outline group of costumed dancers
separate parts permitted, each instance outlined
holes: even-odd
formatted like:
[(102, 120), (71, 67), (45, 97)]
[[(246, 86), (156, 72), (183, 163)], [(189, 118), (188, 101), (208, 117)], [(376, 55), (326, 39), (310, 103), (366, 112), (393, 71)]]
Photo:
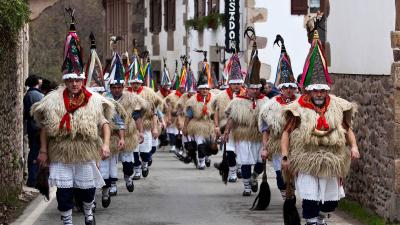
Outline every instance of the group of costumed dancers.
[[(201, 51), (205, 56), (197, 77), (193, 72), (188, 57), (181, 57), (181, 68), (178, 72), (178, 61), (172, 78), (164, 61), (160, 89), (154, 92), (155, 82), (148, 52), (139, 53), (135, 47), (132, 55), (121, 54), (115, 49), (120, 37), (112, 37), (110, 41), (113, 57), (104, 70), (97, 55), (94, 35), (90, 35), (91, 47), (87, 64), (83, 63), (81, 45), (74, 25), (74, 10), (68, 9), (72, 20), (64, 47), (64, 61), (62, 67), (64, 85), (46, 95), (43, 100), (33, 105), (31, 113), (40, 127), (41, 146), (38, 161), (42, 167), (49, 170), (48, 185), (57, 187), (56, 195), (62, 223), (66, 225), (72, 225), (72, 209), (77, 205), (84, 213), (85, 224), (92, 225), (96, 223), (94, 214), (96, 189), (101, 189), (101, 203), (105, 209), (111, 204), (111, 196), (117, 195), (118, 165), (121, 161), (126, 189), (130, 192), (134, 192), (134, 180), (149, 176), (154, 154), (160, 145), (168, 145), (177, 158), (187, 164), (193, 163), (199, 170), (204, 170), (211, 165), (211, 156), (223, 151), (223, 161), (213, 163), (221, 174), (225, 182), (233, 183), (241, 179), (244, 186), (242, 196), (249, 196), (260, 189), (258, 183), (259, 175), (265, 172), (266, 162), (271, 162), (276, 174), (276, 182), (287, 207), (296, 206), (295, 192), (302, 201), (302, 212), (307, 225), (326, 224), (326, 216), (335, 210), (340, 199), (344, 197), (343, 181), (348, 173), (351, 160), (360, 157), (352, 127), (352, 118), (357, 105), (329, 93), (332, 82), (328, 72), (324, 51), (316, 30), (301, 78), (298, 84), (293, 75), (290, 59), (281, 36), (277, 35), (276, 42), (281, 48), (275, 83), (281, 93), (270, 99), (260, 92), (260, 62), (253, 28), (245, 30), (252, 49), (247, 72), (242, 71), (239, 55), (234, 52), (225, 65), (222, 85), (214, 88), (206, 51)], [(290, 211), (284, 212), (285, 224), (300, 224), (300, 220)]]

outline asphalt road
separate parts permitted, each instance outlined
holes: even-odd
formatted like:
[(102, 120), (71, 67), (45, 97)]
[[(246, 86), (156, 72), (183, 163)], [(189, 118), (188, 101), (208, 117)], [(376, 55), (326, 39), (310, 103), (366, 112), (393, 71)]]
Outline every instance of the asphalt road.
[[(165, 152), (157, 152), (148, 177), (135, 182), (135, 190), (131, 194), (126, 190), (122, 172), (120, 170), (118, 186), (118, 195), (112, 198), (111, 205), (105, 209), (101, 207), (101, 191), (99, 190), (96, 198), (98, 202), (95, 216), (98, 225), (109, 225), (113, 224), (124, 225), (163, 225), (176, 224), (217, 225), (254, 224), (283, 225), (282, 210), (283, 202), (276, 186), (274, 174), (272, 168), (268, 165), (270, 187), (272, 192), (272, 199), (269, 208), (265, 211), (249, 211), (256, 194), (249, 197), (242, 197), (243, 185), (240, 179), (237, 183), (223, 184), (217, 170), (211, 166), (204, 171), (200, 171), (194, 168), (193, 164), (187, 165), (175, 159), (171, 153)], [(49, 203), (44, 203), (40, 197), (26, 210), (24, 214), (15, 224), (23, 225), (28, 224), (42, 225), (47, 224), (61, 224), (56, 200), (54, 196)], [(357, 224), (338, 215), (334, 215), (329, 221), (329, 225), (346, 225)], [(84, 215), (75, 211), (73, 220), (75, 225), (84, 224)], [(212, 163), (221, 160), (220, 156), (213, 156)]]

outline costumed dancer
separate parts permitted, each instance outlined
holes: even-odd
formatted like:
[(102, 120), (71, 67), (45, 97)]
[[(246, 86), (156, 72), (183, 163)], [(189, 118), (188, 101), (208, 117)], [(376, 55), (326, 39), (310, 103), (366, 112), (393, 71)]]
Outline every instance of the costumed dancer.
[(261, 110), (259, 118), (259, 124), (260, 130), (263, 134), (263, 147), (262, 158), (265, 160), (271, 158), (274, 170), (275, 170), (277, 186), (281, 193), (283, 199), (285, 200), (286, 196), (286, 187), (281, 170), (281, 152), (280, 143), (281, 137), (285, 123), (285, 119), (283, 113), (283, 107), (293, 102), (299, 97), (295, 95), (297, 88), (296, 81), (293, 74), (291, 66), (291, 61), (285, 47), (283, 38), (279, 35), (277, 35), (274, 44), (277, 43), (279, 47), (279, 41), (281, 44), (281, 51), (278, 63), (275, 81), (275, 86), (279, 89), (281, 93), (270, 100)]
[[(245, 94), (245, 91), (242, 87), (243, 83), (244, 83), (242, 74), (241, 69), (240, 61), (237, 54), (235, 52), (228, 61), (224, 72), (229, 76), (228, 83), (228, 88), (217, 95), (212, 103), (212, 107), (214, 111), (214, 118), (215, 132), (218, 139), (224, 132), (227, 119), (225, 112), (227, 106), (236, 96)], [(228, 182), (236, 182), (238, 177), (237, 174), (238, 173), (237, 166), (235, 150), (235, 143), (233, 137), (231, 133), (227, 143), (226, 144), (226, 148), (227, 160), (229, 168)], [(215, 167), (219, 168), (220, 163), (214, 163)]]
[(38, 161), (41, 166), (49, 165), (49, 186), (57, 186), (56, 195), (62, 222), (66, 225), (72, 225), (73, 196), (75, 192), (83, 202), (83, 208), (86, 225), (95, 225), (95, 218), (93, 212), (94, 199), (96, 188), (100, 188), (106, 185), (96, 165), (96, 161), (108, 158), (110, 154), (109, 146), (110, 132), (109, 124), (115, 112), (114, 104), (97, 93), (88, 91), (83, 84), (85, 77), (83, 70), (80, 42), (74, 26), (74, 10), (70, 8), (66, 10), (72, 18), (69, 32), (64, 45), (64, 60), (62, 69), (65, 85), (50, 93), (40, 102), (34, 104), (30, 112), (41, 126), (41, 148)]
[(187, 73), (186, 75), (186, 68), (184, 74), (180, 77), (182, 78), (178, 89), (174, 91), (164, 99), (166, 107), (165, 117), (167, 118), (167, 133), (169, 137), (170, 143), (172, 147), (171, 150), (176, 154), (179, 159), (183, 159), (182, 142), (182, 137), (181, 130), (178, 129), (178, 109), (177, 104), (181, 97), (185, 92), (185, 85), (182, 85), (183, 82), (186, 82)]
[[(169, 72), (166, 66), (166, 60), (164, 57), (164, 65), (161, 82), (161, 87), (159, 91), (157, 91), (157, 93), (162, 100), (163, 98), (163, 103), (164, 105), (163, 110), (164, 108), (163, 113), (165, 116), (166, 125), (165, 134), (169, 136), (168, 137), (164, 136), (169, 140), (169, 144), (171, 147), (170, 152), (175, 152), (175, 142), (176, 136), (178, 133), (178, 129), (177, 131), (176, 127), (171, 126), (169, 111), (170, 110), (166, 101), (166, 98), (171, 95), (172, 92), (171, 87), (172, 83), (169, 76)], [(161, 134), (159, 138), (162, 138)]]
[(313, 42), (306, 60), (300, 85), (305, 88), (305, 93), (296, 101), (284, 108), (284, 112), (287, 122), (283, 132), (281, 141), (282, 161), (282, 169), (296, 175), (295, 180), (297, 190), (302, 200), (303, 215), (308, 225), (319, 225), (326, 224), (325, 219), (328, 213), (333, 212), (338, 205), (338, 201), (345, 196), (343, 186), (343, 180), (349, 172), (351, 159), (359, 158), (359, 153), (352, 127), (352, 118), (356, 105), (329, 93), (331, 82), (322, 45), (319, 39), (318, 32), (314, 31)]
[[(131, 76), (128, 82), (131, 86), (127, 90), (139, 96), (146, 101), (149, 107), (144, 113), (142, 118), (143, 122), (143, 142), (139, 146), (138, 152), (135, 149), (134, 156), (135, 160), (134, 167), (134, 171), (133, 180), (139, 180), (141, 176), (146, 177), (148, 176), (149, 170), (148, 166), (151, 159), (151, 153), (153, 145), (153, 140), (158, 138), (159, 130), (158, 119), (160, 111), (162, 104), (162, 99), (149, 87), (143, 86), (144, 79), (147, 79), (147, 84), (151, 85), (152, 81), (151, 77), (151, 73), (148, 73), (146, 77), (142, 76), (143, 71), (138, 70), (137, 61), (133, 60), (129, 69), (131, 70)], [(149, 65), (147, 65), (145, 70), (149, 69)], [(140, 160), (141, 157), (142, 163)]]
[(198, 93), (190, 98), (187, 102), (185, 110), (186, 114), (186, 118), (184, 124), (183, 130), (183, 134), (192, 138), (192, 141), (195, 141), (197, 146), (198, 160), (198, 169), (203, 170), (211, 165), (211, 161), (208, 157), (211, 155), (210, 150), (210, 143), (215, 140), (215, 132), (213, 124), (212, 117), (213, 112), (211, 106), (211, 102), (215, 96), (210, 93), (211, 76), (210, 75), (208, 64), (204, 63), (207, 62), (206, 57), (206, 52), (202, 51), (196, 51), (199, 52), (203, 52), (205, 57), (203, 64), (203, 68), (199, 75), (198, 84), (197, 82)]
[[(107, 159), (100, 161), (99, 169), (106, 184), (102, 190), (102, 204), (104, 208), (108, 207), (111, 201), (110, 195), (117, 195), (117, 187), (116, 182), (118, 179), (118, 174), (117, 165), (119, 152), (125, 148), (125, 138), (126, 122), (127, 116), (125, 111), (120, 104), (114, 100), (118, 100), (123, 89), (124, 83), (123, 74), (124, 72), (121, 60), (118, 54), (114, 53), (111, 67), (109, 85), (110, 92), (105, 95), (114, 103), (116, 109), (116, 113), (111, 124), (111, 139), (110, 144), (111, 156)], [(133, 184), (131, 180), (129, 186), (127, 183), (127, 189), (133, 191)]]
[[(235, 144), (235, 148), (238, 159), (240, 161), (244, 186), (243, 196), (250, 196), (252, 191), (257, 193), (258, 187), (257, 177), (263, 172), (263, 163), (261, 158), (262, 136), (260, 132), (256, 129), (260, 108), (267, 102), (268, 98), (260, 93), (260, 68), (261, 64), (258, 57), (258, 52), (255, 40), (254, 30), (251, 28), (247, 28), (246, 32), (254, 32), (250, 37), (253, 42), (253, 48), (246, 78), (245, 79), (245, 84), (247, 88), (245, 96), (238, 96), (231, 101), (225, 110), (228, 120), (226, 125), (223, 139), (224, 143), (228, 143), (230, 134), (232, 133)], [(254, 170), (252, 174), (251, 170), (254, 164)]]
[[(177, 104), (178, 123), (177, 123), (179, 131), (183, 131), (185, 118), (186, 118), (185, 108), (187, 107), (187, 103), (189, 99), (197, 93), (197, 83), (192, 70), (191, 69), (191, 65), (189, 61), (188, 66), (188, 72), (186, 82), (184, 86), (185, 88), (185, 92), (180, 98)], [(184, 146), (183, 150), (187, 152), (184, 157), (184, 162), (187, 164), (193, 161), (197, 167), (197, 158), (196, 153), (197, 145), (194, 139), (190, 136), (182, 134), (182, 142)]]

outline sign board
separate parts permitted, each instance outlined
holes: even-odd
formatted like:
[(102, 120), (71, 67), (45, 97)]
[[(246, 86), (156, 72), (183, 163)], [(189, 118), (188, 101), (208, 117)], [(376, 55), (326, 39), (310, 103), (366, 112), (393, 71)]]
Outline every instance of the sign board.
[(239, 0), (225, 0), (225, 32), (226, 30), (225, 37), (225, 44), (226, 52), (231, 53), (232, 53), (236, 50), (239, 51), (240, 36), (240, 15), (239, 10), (240, 6), (239, 4)]

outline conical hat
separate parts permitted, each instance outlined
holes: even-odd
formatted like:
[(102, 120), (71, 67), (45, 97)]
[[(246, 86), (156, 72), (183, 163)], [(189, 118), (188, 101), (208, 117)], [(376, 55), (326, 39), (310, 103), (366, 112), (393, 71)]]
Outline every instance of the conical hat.
[(119, 54), (115, 53), (113, 58), (111, 68), (110, 75), (110, 79), (109, 83), (110, 85), (117, 84), (122, 84), (122, 86), (125, 82), (124, 76), (125, 72), (121, 57), (120, 58)]
[(85, 79), (85, 74), (84, 76), (83, 69), (82, 50), (80, 45), (80, 41), (76, 33), (75, 24), (74, 26), (75, 20), (74, 14), (75, 10), (68, 7), (67, 11), (71, 18), (70, 28), (65, 40), (64, 47), (64, 61), (62, 67), (62, 71), (63, 75), (62, 78), (63, 80), (70, 79)]
[(93, 33), (91, 33), (90, 36), (91, 45), (90, 54), (85, 69), (86, 78), (85, 83), (86, 87), (87, 87), (91, 90), (97, 92), (103, 92), (105, 91), (104, 86), (104, 82), (102, 72), (103, 74), (103, 69), (99, 58), (96, 51), (96, 42)]
[(238, 56), (237, 53), (236, 53), (231, 56), (227, 63), (224, 71), (227, 71), (225, 72), (228, 76), (228, 83), (231, 84), (243, 84), (243, 75), (241, 69), (240, 61)]
[(312, 44), (304, 66), (302, 77), (301, 81), (300, 86), (304, 87), (307, 90), (329, 90), (332, 83), (330, 76), (328, 72), (326, 59), (324, 54), (324, 50), (317, 31), (315, 30)]
[(254, 28), (250, 27), (248, 27), (245, 32), (245, 35), (247, 35), (253, 43), (252, 50), (250, 58), (250, 61), (244, 83), (246, 84), (247, 88), (261, 88), (260, 77), (260, 71), (261, 63), (258, 57), (258, 51), (256, 41), (256, 37), (255, 33)]
[(284, 39), (278, 34), (274, 43), (275, 44), (276, 43), (279, 47), (279, 42), (281, 42), (281, 52), (278, 63), (275, 81), (275, 86), (276, 86), (280, 89), (283, 87), (290, 87), (297, 88), (296, 82), (293, 73), (291, 65), (291, 61), (289, 56), (287, 53), (284, 43)]

